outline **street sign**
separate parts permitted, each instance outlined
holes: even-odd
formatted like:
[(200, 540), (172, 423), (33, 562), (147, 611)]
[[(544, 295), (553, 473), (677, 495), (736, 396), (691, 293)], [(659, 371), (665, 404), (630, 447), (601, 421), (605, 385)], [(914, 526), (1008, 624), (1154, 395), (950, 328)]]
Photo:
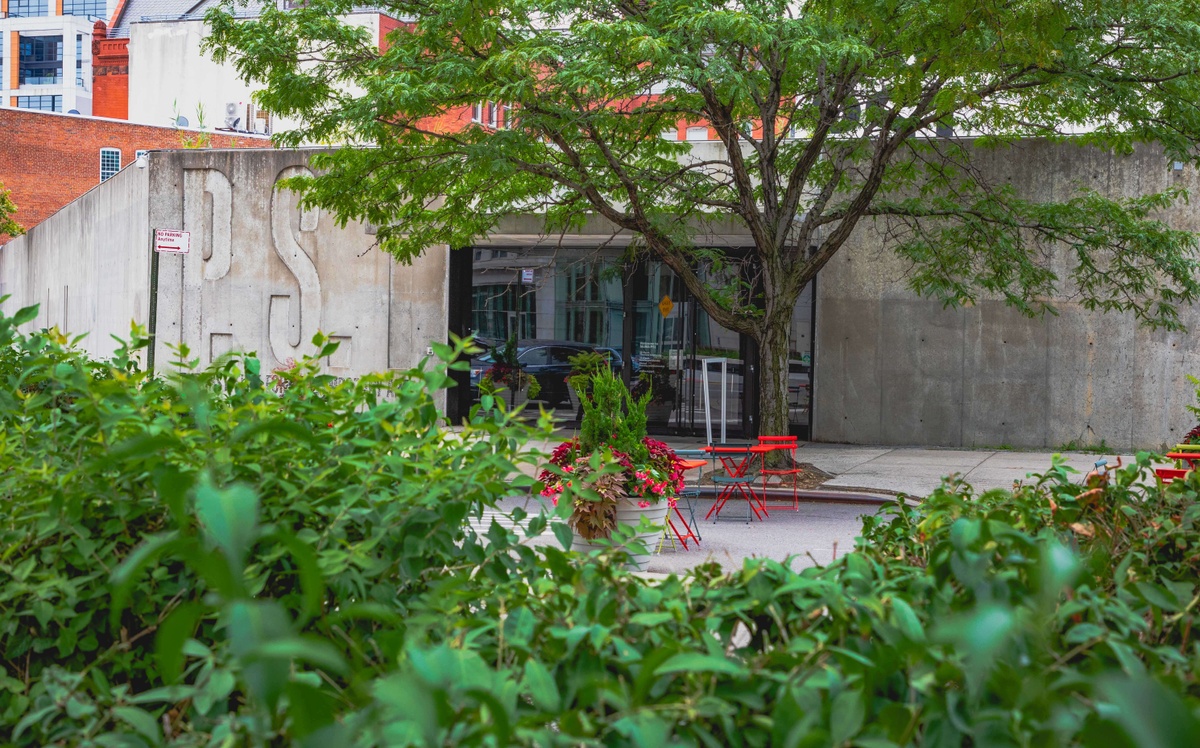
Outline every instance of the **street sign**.
[(529, 283), (533, 283), (534, 279), (534, 270), (531, 268), (527, 269), (522, 269), (522, 283), (528, 284)]
[(155, 229), (154, 236), (154, 251), (160, 252), (186, 254), (190, 251), (190, 232), (166, 229)]
[(664, 295), (658, 305), (658, 308), (661, 314), (664, 319), (668, 317), (673, 309), (674, 304), (668, 295)]

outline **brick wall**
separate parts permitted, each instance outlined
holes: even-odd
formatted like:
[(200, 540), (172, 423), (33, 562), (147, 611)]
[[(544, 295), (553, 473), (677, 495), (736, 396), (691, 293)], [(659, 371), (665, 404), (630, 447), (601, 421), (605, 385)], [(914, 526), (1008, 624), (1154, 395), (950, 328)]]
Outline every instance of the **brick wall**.
[[(181, 149), (188, 138), (195, 140), (202, 133), (88, 117), (15, 109), (0, 108), (0, 131), (3, 135), (3, 145), (0, 149), (0, 183), (10, 190), (18, 211), (15, 218), (27, 230), (100, 183), (100, 148), (116, 148), (120, 150), (122, 167), (133, 165), (137, 150)], [(270, 148), (270, 141), (262, 136), (207, 133), (212, 148)], [(0, 245), (9, 239), (0, 234)]]
[(92, 48), (93, 74), (93, 116), (120, 119), (128, 119), (129, 62), (128, 39), (108, 39), (105, 22), (97, 21), (94, 26)]

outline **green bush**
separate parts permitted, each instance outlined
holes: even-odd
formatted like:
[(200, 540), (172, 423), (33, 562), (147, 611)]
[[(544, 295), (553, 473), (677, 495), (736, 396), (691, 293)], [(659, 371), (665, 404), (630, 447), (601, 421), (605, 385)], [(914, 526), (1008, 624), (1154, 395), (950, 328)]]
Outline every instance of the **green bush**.
[[(1080, 483), (1059, 463), (1026, 486), (976, 495), (966, 484), (950, 481), (916, 507), (893, 503), (867, 521), (857, 550), (824, 567), (795, 572), (785, 564), (755, 559), (731, 575), (709, 564), (684, 577), (653, 582), (552, 547), (533, 547), (495, 522), (482, 538), (464, 521), (522, 485), (514, 470), (527, 431), (486, 403), (460, 435), (439, 428), (435, 391), (446, 383), (446, 366), (337, 385), (303, 363), (277, 396), (263, 388), (253, 359), (228, 359), (207, 370), (148, 381), (123, 352), (109, 364), (90, 363), (43, 336), (16, 337), (0, 318), (16, 368), (4, 391), (0, 489), (13, 507), (4, 522), (0, 616), (5, 675), (0, 733), (20, 745), (540, 745), (1173, 746), (1200, 745), (1196, 585), (1200, 575), (1200, 478), (1156, 485), (1145, 454), (1106, 482)], [(556, 519), (518, 516), (534, 536)], [(461, 351), (438, 348), (444, 361)]]
[[(318, 337), (313, 358), (277, 375), (277, 387), (266, 388), (254, 357), (227, 358), (200, 372), (188, 368), (186, 350), (179, 351), (180, 373), (154, 380), (133, 363), (146, 341), (140, 334), (110, 362), (89, 361), (53, 332), (18, 336), (15, 325), (33, 318), (33, 310), (24, 310), (0, 321), (0, 493), (5, 509), (0, 528), (0, 732), (25, 745), (83, 741), (122, 728), (160, 737), (163, 713), (191, 732), (216, 731), (243, 699), (219, 641), (238, 628), (214, 613), (204, 594), (276, 600), (311, 645), (320, 638), (356, 642), (356, 663), (366, 671), (392, 659), (408, 627), (427, 625), (409, 611), (409, 602), (430, 589), (453, 583), (457, 569), (469, 568), (480, 578), (506, 575), (507, 555), (486, 551), (465, 520), (529, 481), (513, 477), (528, 430), (497, 411), (454, 434), (441, 429), (434, 394), (447, 383), (447, 364), (342, 382), (318, 374), (315, 361), (335, 347)], [(186, 658), (189, 694), (181, 700), (171, 688)], [(465, 347), (437, 346), (440, 357), (454, 360)], [(507, 545), (507, 535), (494, 533), (494, 546)], [(252, 665), (239, 676), (258, 678)]]

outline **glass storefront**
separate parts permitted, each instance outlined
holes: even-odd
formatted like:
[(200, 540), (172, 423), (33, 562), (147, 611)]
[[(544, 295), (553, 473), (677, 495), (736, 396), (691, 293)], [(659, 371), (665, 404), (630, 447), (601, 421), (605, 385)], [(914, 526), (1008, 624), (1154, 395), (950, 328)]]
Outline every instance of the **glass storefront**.
[[(470, 303), (470, 310), (459, 309), (469, 332), (486, 345), (502, 345), (509, 335), (516, 335), (521, 367), (539, 380), (542, 392), (536, 399), (570, 426), (579, 415), (578, 398), (563, 381), (570, 372), (569, 358), (584, 350), (600, 350), (622, 365), (628, 357), (634, 383), (651, 390), (650, 432), (706, 436), (710, 428), (714, 440), (720, 441), (722, 422), (728, 439), (741, 437), (755, 429), (750, 420), (754, 387), (746, 387), (747, 361), (753, 359), (752, 341), (713, 322), (670, 269), (658, 262), (645, 261), (626, 269), (617, 251), (575, 248), (487, 248), (462, 250), (470, 259), (470, 296), (450, 303)], [(793, 433), (808, 436), (811, 356), (812, 296), (807, 289), (794, 313), (789, 408)], [(471, 401), (478, 400), (478, 381), (492, 365), (486, 356), (471, 361)], [(627, 308), (633, 320), (627, 325)]]

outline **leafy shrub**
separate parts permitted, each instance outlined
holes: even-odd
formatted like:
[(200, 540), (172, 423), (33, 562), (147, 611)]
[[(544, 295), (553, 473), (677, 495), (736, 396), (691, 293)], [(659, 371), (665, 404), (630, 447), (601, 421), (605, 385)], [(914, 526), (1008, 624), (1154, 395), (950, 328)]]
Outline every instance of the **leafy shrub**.
[[(0, 489), (15, 507), (2, 528), (3, 730), (19, 745), (469, 745), (1057, 745), (1168, 746), (1200, 745), (1196, 583), (1200, 575), (1200, 476), (1162, 486), (1151, 479), (1148, 454), (1095, 485), (1078, 484), (1062, 464), (1013, 491), (975, 492), (950, 480), (917, 507), (894, 503), (866, 522), (858, 549), (826, 566), (794, 572), (787, 565), (755, 558), (730, 575), (711, 565), (656, 583), (551, 547), (533, 548), (495, 522), (481, 538), (463, 521), (509, 491), (525, 432), (486, 402), (461, 435), (439, 430), (434, 391), (445, 382), (445, 367), (336, 385), (303, 363), (281, 396), (264, 393), (251, 359), (228, 359), (209, 369), (154, 381), (124, 366), (86, 362), (37, 336), (13, 338), (22, 371), (6, 384)], [(518, 514), (535, 536), (549, 519)]]
[[(318, 373), (315, 361), (335, 348), (318, 336), (314, 357), (278, 374), (285, 386), (267, 390), (254, 357), (225, 358), (201, 372), (188, 369), (186, 349), (179, 352), (181, 372), (158, 380), (137, 369), (134, 359), (147, 342), (140, 334), (110, 362), (89, 361), (54, 334), (17, 335), (14, 325), (33, 318), (33, 310), (0, 319), (0, 493), (6, 509), (0, 527), (0, 731), (27, 745), (82, 740), (117, 728), (160, 737), (163, 714), (172, 732), (217, 730), (241, 700), (223, 650), (214, 645), (226, 633), (238, 634), (237, 620), (217, 618), (205, 605), (205, 593), (278, 600), (308, 636), (356, 641), (360, 666), (370, 669), (394, 655), (404, 627), (421, 625), (408, 609), (409, 600), (444, 583), (450, 570), (467, 567), (480, 576), (504, 575), (506, 535), (498, 534), (490, 557), (465, 521), (528, 480), (513, 477), (528, 430), (497, 411), (454, 434), (441, 430), (434, 394), (447, 383), (447, 365), (340, 382)], [(178, 646), (193, 636), (187, 655), (189, 694), (181, 700), (172, 689), (186, 657)], [(266, 608), (248, 608), (254, 627), (279, 623)], [(461, 346), (435, 346), (445, 361), (462, 354)], [(238, 557), (228, 568), (216, 563), (226, 552)]]

